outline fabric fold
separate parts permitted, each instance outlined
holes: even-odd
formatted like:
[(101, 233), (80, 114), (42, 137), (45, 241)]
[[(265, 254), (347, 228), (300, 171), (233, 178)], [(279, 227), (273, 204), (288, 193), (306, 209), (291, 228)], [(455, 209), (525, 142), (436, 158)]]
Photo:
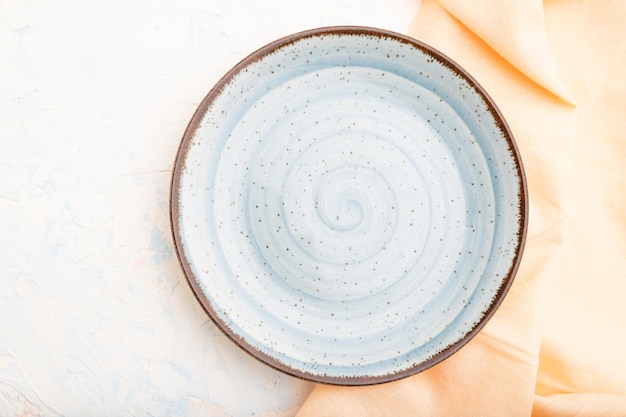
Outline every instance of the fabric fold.
[(575, 394), (560, 394), (545, 396), (536, 396), (533, 408), (533, 417), (568, 417), (573, 416), (596, 417), (623, 417), (626, 409), (626, 397), (622, 395), (589, 393), (579, 393)]
[(438, 0), (442, 7), (466, 26), (520, 71), (538, 84), (570, 104), (574, 104), (573, 98), (563, 83), (561, 79), (551, 54), (545, 30), (543, 4), (541, 0), (516, 1), (498, 0)]

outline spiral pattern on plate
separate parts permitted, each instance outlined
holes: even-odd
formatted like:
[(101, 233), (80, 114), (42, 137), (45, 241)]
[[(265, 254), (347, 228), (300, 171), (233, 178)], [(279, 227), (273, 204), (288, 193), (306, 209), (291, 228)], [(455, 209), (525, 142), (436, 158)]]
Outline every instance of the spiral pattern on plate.
[(261, 359), (289, 373), (329, 382), (387, 380), (428, 363), (479, 327), (508, 283), (521, 247), (523, 181), (514, 146), (482, 92), (434, 53), (404, 39), (358, 31), (351, 33), (320, 33), (277, 44), (241, 63), (206, 99), (184, 151), (176, 198), (180, 231), (177, 244), (210, 314), (231, 337)]

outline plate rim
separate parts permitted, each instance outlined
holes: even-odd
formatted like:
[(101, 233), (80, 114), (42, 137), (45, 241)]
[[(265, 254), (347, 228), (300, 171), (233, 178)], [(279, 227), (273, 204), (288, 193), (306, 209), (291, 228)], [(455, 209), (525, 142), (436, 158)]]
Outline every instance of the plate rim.
[[(187, 282), (200, 305), (218, 329), (241, 349), (267, 366), (297, 378), (318, 383), (346, 386), (363, 386), (390, 382), (423, 372), (453, 355), (477, 335), (492, 317), (505, 298), (518, 271), (524, 251), (528, 227), (528, 216), (529, 204), (527, 182), (520, 152), (511, 130), (502, 114), (491, 97), (478, 81), (461, 66), (442, 52), (423, 42), (406, 35), (392, 31), (368, 26), (327, 26), (301, 31), (282, 37), (267, 44), (248, 55), (226, 72), (209, 91), (198, 105), (183, 134), (176, 153), (170, 183), (170, 226), (176, 255)], [(213, 100), (218, 97), (231, 80), (243, 69), (271, 53), (300, 40), (325, 35), (366, 35), (386, 38), (412, 46), (433, 58), (439, 63), (466, 80), (475, 90), (487, 107), (508, 145), (516, 165), (517, 176), (520, 187), (518, 198), (520, 213), (517, 250), (507, 274), (490, 304), (474, 327), (455, 343), (448, 346), (425, 361), (406, 369), (381, 375), (343, 376), (338, 377), (311, 373), (285, 364), (254, 347), (222, 321), (205, 295), (187, 257), (183, 249), (183, 241), (179, 223), (180, 213), (179, 206), (180, 182), (184, 165), (191, 141)]]

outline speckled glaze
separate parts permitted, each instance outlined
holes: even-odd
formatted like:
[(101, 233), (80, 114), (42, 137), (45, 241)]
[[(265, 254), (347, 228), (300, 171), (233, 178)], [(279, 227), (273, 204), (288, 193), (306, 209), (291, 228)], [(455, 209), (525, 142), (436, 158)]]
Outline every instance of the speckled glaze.
[(385, 382), (420, 372), (454, 353), (479, 331), (505, 296), (519, 264), (526, 228), (527, 203), (522, 165), (511, 134), (491, 99), (473, 79), (449, 59), (425, 45), (404, 36), (371, 28), (346, 27), (318, 29), (289, 36), (260, 49), (233, 68), (203, 100), (185, 133), (177, 158), (172, 181), (171, 212), (175, 241), (182, 267), (199, 301), (219, 327), (244, 349), (269, 365), (293, 375), (320, 382), (353, 385)]

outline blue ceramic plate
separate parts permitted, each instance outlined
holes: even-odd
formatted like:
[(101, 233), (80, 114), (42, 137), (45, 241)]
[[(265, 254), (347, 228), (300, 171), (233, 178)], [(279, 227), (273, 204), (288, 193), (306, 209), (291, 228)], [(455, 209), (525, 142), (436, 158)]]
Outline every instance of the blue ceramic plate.
[(283, 38), (250, 55), (225, 75), (203, 100), (185, 132), (176, 161), (172, 182), (171, 213), (175, 242), (182, 267), (198, 299), (215, 323), (238, 345), (267, 364), (295, 376), (327, 383), (353, 385), (385, 382), (420, 372), (453, 354), (479, 331), (505, 296), (519, 263), (526, 229), (527, 203), (522, 165), (510, 131), (491, 99), (475, 80), (451, 60), (426, 45), (405, 36), (371, 28), (345, 27), (317, 29)]

